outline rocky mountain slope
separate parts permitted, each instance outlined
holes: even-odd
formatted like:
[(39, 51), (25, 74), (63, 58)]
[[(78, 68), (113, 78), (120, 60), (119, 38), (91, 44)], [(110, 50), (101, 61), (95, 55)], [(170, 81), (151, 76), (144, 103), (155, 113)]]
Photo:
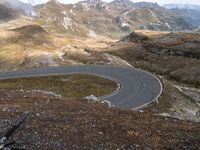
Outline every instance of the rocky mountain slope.
[(21, 12), (23, 15), (32, 16), (36, 15), (35, 14), (33, 6), (29, 4), (24, 3), (19, 0), (1, 0), (0, 4), (4, 5), (11, 8)]
[(20, 16), (23, 15), (30, 16), (34, 16), (35, 14), (34, 9), (32, 5), (26, 4), (18, 0), (1, 0), (0, 3), (0, 21), (8, 21), (14, 19), (15, 19)]
[(198, 5), (193, 5), (187, 4), (183, 5), (179, 4), (167, 4), (169, 5), (165, 5), (164, 7), (173, 12), (180, 15), (181, 16), (188, 22), (189, 22), (195, 26), (198, 26), (196, 27), (200, 26), (200, 21), (199, 17), (200, 13), (200, 6)]
[(0, 22), (7, 21), (11, 20), (17, 17), (19, 13), (19, 12), (9, 7), (2, 4), (0, 4)]
[(51, 0), (45, 4), (39, 5), (35, 7), (37, 14), (38, 19), (46, 19), (45, 23), (50, 29), (54, 30), (58, 30), (61, 32), (68, 32), (66, 33), (82, 36), (88, 36), (95, 37), (96, 34), (107, 35), (105, 36), (115, 37), (115, 38), (129, 33), (133, 30), (138, 28), (142, 29), (163, 30), (187, 30), (191, 29), (191, 25), (185, 21), (183, 17), (175, 13), (171, 12), (164, 8), (156, 4), (152, 3), (134, 3), (129, 0), (121, 1), (123, 0), (116, 0), (110, 3), (107, 3), (100, 0), (88, 0), (69, 5), (63, 4), (55, 0)]

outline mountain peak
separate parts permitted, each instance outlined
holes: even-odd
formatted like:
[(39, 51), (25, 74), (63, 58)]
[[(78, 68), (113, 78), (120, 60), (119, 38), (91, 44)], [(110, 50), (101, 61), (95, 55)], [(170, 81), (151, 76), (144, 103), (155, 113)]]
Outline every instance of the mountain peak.
[(154, 2), (138, 2), (133, 4), (135, 4), (135, 7), (140, 8), (149, 8), (163, 11), (165, 8), (159, 5), (158, 3)]
[(126, 3), (127, 4), (132, 4), (134, 3), (130, 0), (115, 0), (110, 3), (118, 3), (121, 4), (119, 3), (124, 4)]
[(139, 2), (135, 3), (136, 6), (140, 8), (157, 8), (161, 7), (158, 3), (148, 2)]
[(50, 0), (46, 3), (56, 4), (60, 4), (61, 3), (57, 0)]
[(53, 2), (58, 3), (60, 2), (57, 0), (49, 0), (49, 2)]
[(106, 3), (100, 0), (86, 0), (84, 1), (77, 2), (80, 3)]
[(84, 0), (86, 1), (81, 1), (77, 4), (80, 4), (87, 7), (92, 7), (100, 9), (102, 8), (106, 8), (106, 3), (100, 0)]
[(131, 3), (129, 2), (133, 3), (132, 2), (131, 0), (115, 0), (112, 2), (119, 3)]
[(134, 3), (130, 0), (115, 0), (110, 3), (113, 4), (123, 6), (134, 6)]

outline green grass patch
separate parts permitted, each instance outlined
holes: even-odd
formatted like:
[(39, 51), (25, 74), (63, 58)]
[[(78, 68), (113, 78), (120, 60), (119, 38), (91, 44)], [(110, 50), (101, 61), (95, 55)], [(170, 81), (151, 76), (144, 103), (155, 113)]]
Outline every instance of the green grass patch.
[(17, 89), (30, 90), (41, 90), (54, 92), (70, 99), (79, 99), (84, 98), (84, 97), (89, 95), (102, 96), (110, 93), (114, 91), (117, 87), (116, 83), (107, 79), (96, 76), (90, 75), (62, 75), (60, 76), (37, 77), (20, 78), (16, 79), (8, 79), (0, 81), (0, 89), (17, 90)]

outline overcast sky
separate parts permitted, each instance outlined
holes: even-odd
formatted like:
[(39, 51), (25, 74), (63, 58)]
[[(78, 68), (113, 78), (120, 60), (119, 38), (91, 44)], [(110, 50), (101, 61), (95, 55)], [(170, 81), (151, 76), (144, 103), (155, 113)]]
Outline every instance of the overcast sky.
[[(160, 4), (161, 5), (170, 3), (174, 3), (189, 4), (196, 4), (200, 5), (200, 0), (131, 0), (134, 2), (139, 2), (143, 1), (150, 2), (156, 2)], [(31, 1), (35, 4), (43, 3), (49, 1), (47, 0), (22, 0), (20, 1), (26, 2)], [(59, 0), (60, 2), (65, 3), (75, 3), (79, 1), (82, 1), (80, 0)], [(108, 2), (113, 1), (111, 0), (102, 0)]]

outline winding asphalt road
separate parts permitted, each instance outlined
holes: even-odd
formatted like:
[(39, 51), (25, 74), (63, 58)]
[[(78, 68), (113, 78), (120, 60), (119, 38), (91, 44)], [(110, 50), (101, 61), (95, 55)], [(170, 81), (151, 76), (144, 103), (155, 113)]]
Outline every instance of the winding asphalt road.
[(118, 106), (124, 108), (133, 109), (137, 109), (143, 107), (147, 105), (153, 101), (158, 99), (162, 92), (162, 85), (159, 79), (155, 76), (147, 72), (140, 70), (132, 68), (128, 68), (108, 66), (102, 65), (103, 66), (93, 65), (85, 65), (81, 66), (75, 66), (57, 67), (53, 67), (21, 71), (1, 72), (0, 75), (0, 80), (4, 79), (24, 77), (37, 76), (48, 76), (52, 75), (71, 74), (92, 74), (110, 79), (118, 83), (119, 87), (115, 92), (105, 96), (99, 98), (101, 99), (105, 99), (111, 102), (112, 105)]

